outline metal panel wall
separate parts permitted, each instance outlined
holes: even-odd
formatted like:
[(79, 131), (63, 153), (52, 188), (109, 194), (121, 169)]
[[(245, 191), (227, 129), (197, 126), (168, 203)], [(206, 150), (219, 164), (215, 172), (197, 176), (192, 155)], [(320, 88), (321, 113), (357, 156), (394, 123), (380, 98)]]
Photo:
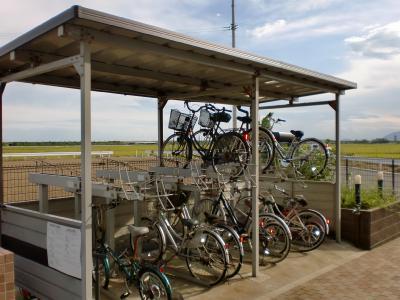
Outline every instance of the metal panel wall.
[(81, 299), (81, 280), (58, 271), (48, 266), (46, 245), (47, 235), (47, 222), (52, 222), (57, 224), (79, 229), (81, 226), (81, 222), (76, 220), (45, 214), (30, 210), (10, 206), (6, 205), (1, 211), (2, 239), (2, 246), (7, 249), (12, 250), (15, 254), (15, 274), (16, 284), (20, 287), (26, 288), (41, 299), (62, 300)]

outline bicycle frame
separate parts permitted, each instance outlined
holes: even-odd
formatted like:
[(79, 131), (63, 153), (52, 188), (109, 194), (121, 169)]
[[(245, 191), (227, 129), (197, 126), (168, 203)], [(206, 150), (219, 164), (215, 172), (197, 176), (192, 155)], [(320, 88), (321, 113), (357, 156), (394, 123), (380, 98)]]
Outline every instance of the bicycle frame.
[[(219, 206), (227, 211), (227, 214), (230, 220), (230, 221), (237, 231), (238, 231), (239, 235), (246, 233), (246, 228), (248, 224), (251, 219), (250, 215), (247, 215), (246, 219), (244, 224), (240, 223), (240, 222), (236, 216), (231, 205), (230, 204), (223, 195), (223, 192), (221, 192), (218, 199), (215, 202), (212, 209), (212, 214), (217, 214), (218, 210), (218, 206)], [(224, 221), (226, 221), (225, 216), (226, 218), (226, 214), (224, 214)]]

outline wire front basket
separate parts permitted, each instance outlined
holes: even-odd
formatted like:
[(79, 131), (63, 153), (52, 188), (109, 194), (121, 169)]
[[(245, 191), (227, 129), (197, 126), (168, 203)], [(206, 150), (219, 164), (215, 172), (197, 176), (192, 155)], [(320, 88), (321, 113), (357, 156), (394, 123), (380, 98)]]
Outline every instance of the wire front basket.
[(193, 119), (191, 115), (183, 113), (175, 109), (172, 109), (170, 115), (169, 123), (168, 128), (178, 131), (186, 131), (188, 128), (191, 121), (191, 125), (193, 128), (195, 124), (197, 120), (197, 116), (193, 116)]
[(202, 127), (211, 128), (214, 126), (214, 122), (211, 119), (211, 113), (205, 109), (201, 109), (200, 112), (199, 125)]

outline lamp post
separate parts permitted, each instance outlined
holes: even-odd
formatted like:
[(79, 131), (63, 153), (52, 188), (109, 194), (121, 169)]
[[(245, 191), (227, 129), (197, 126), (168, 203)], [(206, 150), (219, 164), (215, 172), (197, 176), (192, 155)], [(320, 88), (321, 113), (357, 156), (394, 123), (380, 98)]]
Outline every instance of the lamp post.
[(357, 175), (354, 177), (355, 189), (355, 196), (356, 208), (359, 209), (361, 208), (361, 184), (362, 180), (361, 175)]
[(383, 196), (383, 187), (384, 173), (383, 171), (379, 171), (377, 174), (378, 184), (378, 192), (380, 197), (382, 198)]

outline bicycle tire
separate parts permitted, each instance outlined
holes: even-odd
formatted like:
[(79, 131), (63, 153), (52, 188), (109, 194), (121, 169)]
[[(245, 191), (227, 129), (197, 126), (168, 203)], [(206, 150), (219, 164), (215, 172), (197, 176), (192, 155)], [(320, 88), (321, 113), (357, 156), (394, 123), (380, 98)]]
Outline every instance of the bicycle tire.
[[(140, 238), (141, 240), (142, 247), (141, 251), (142, 255), (141, 256), (145, 261), (150, 262), (156, 262), (161, 261), (166, 250), (166, 240), (165, 235), (160, 225), (156, 222), (155, 222), (145, 217), (141, 219), (141, 225), (149, 228), (149, 233), (148, 233)], [(132, 240), (130, 237), (131, 248), (132, 250), (134, 245), (132, 245)]]
[(249, 148), (247, 143), (245, 142), (240, 134), (235, 132), (228, 132), (220, 135), (215, 139), (212, 146), (211, 155), (212, 165), (215, 172), (220, 175), (230, 178), (235, 178), (241, 175), (247, 166), (249, 158)]
[[(269, 130), (262, 127), (259, 127), (259, 162), (262, 173), (266, 173), (266, 172), (270, 167), (274, 160), (275, 156), (276, 149), (275, 142), (274, 144), (275, 139), (274, 135)], [(250, 134), (250, 141), (251, 139), (252, 130), (251, 128), (249, 132)]]
[[(161, 166), (168, 167), (173, 167), (186, 168), (189, 164), (192, 158), (192, 148), (190, 139), (186, 135), (182, 133), (174, 133), (167, 138), (164, 142), (161, 149)], [(168, 156), (169, 151), (172, 153)]]
[(313, 211), (305, 209), (299, 212), (288, 220), (287, 223), (292, 233), (293, 238), (292, 241), (292, 250), (299, 252), (308, 252), (318, 248), (324, 241), (326, 236), (326, 231), (321, 223), (320, 216)]
[[(260, 253), (259, 264), (262, 265), (271, 264), (275, 264), (280, 262), (284, 260), (288, 255), (290, 251), (291, 245), (291, 234), (289, 229), (286, 223), (279, 217), (273, 214), (266, 213), (259, 215), (259, 249)], [(249, 242), (251, 248), (252, 250), (252, 227), (250, 222), (248, 229)]]
[[(186, 245), (190, 245), (186, 249), (186, 264), (191, 275), (209, 286), (214, 286), (223, 280), (226, 274), (228, 261), (224, 243), (221, 237), (214, 231), (198, 227), (194, 233), (193, 238), (187, 241)], [(200, 251), (205, 245), (209, 248), (204, 252), (206, 257), (202, 257)], [(200, 265), (199, 272), (198, 272), (194, 263), (198, 261)], [(216, 253), (212, 253), (211, 249), (217, 252)], [(216, 268), (211, 265), (212, 262)], [(203, 274), (199, 273), (204, 270)], [(201, 245), (198, 248), (197, 245)], [(193, 243), (193, 245), (189, 244)]]
[(213, 225), (214, 228), (224, 241), (226, 248), (228, 251), (229, 259), (228, 268), (225, 276), (228, 279), (233, 277), (238, 274), (242, 266), (243, 262), (244, 254), (243, 245), (237, 232), (231, 227), (225, 224), (218, 223)]
[[(195, 146), (195, 150), (196, 148), (203, 152), (205, 154), (210, 152), (213, 144), (212, 137), (210, 134), (210, 130), (208, 129), (199, 129), (198, 131), (194, 132), (192, 136), (193, 142)], [(196, 155), (194, 150), (193, 152), (192, 150), (192, 156), (199, 156), (201, 157), (201, 153), (200, 155)]]
[[(327, 165), (328, 159), (328, 153), (326, 148), (324, 144), (319, 140), (315, 138), (307, 138), (300, 141), (293, 149), (290, 155), (290, 159), (296, 171), (306, 178), (314, 178), (321, 174), (325, 169)], [(317, 148), (322, 151), (318, 155), (313, 158), (316, 162), (309, 164), (304, 164), (309, 160), (308, 156), (314, 152), (315, 145), (317, 145)], [(309, 153), (305, 155), (301, 151), (309, 151)], [(317, 163), (319, 163), (319, 167), (317, 169)], [(307, 144), (311, 144), (308, 147)]]
[[(109, 259), (107, 254), (105, 254), (104, 258), (100, 259), (101, 260), (101, 264), (99, 264), (99, 272), (100, 284), (104, 289), (108, 289), (111, 273), (111, 269)], [(92, 279), (95, 284), (96, 282), (95, 266), (96, 258), (93, 254), (93, 264)]]
[[(139, 292), (141, 299), (145, 300), (156, 299), (161, 299), (172, 300), (172, 289), (169, 281), (166, 275), (155, 269), (147, 266), (142, 266), (139, 275), (138, 279), (139, 283)], [(147, 289), (144, 288), (147, 287)]]

